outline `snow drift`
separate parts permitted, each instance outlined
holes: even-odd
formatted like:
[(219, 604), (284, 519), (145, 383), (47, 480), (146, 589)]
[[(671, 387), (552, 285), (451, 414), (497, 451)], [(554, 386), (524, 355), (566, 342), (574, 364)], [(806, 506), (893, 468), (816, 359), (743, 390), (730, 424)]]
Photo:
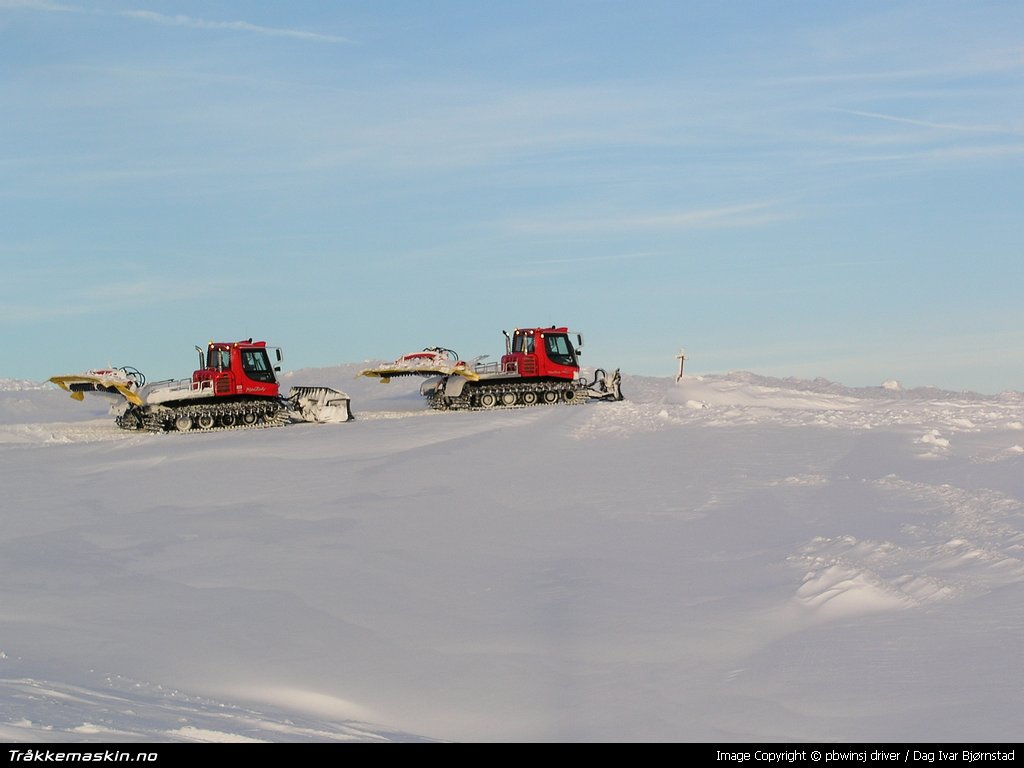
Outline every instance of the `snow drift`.
[(0, 533), (0, 738), (10, 741), (574, 740), (579, 741), (991, 741), (1017, 738), (1024, 680), (1018, 645), (1024, 610), (1024, 395), (987, 396), (889, 385), (855, 390), (831, 382), (770, 379), (749, 374), (671, 379), (624, 377), (625, 402), (473, 413), (428, 412), (413, 382), (356, 380), (354, 365), (294, 374), (296, 381), (339, 386), (352, 396), (354, 423), (195, 435), (140, 435), (119, 431), (98, 402), (75, 403), (56, 390), (11, 380), (0, 384), (0, 449), (5, 523)]

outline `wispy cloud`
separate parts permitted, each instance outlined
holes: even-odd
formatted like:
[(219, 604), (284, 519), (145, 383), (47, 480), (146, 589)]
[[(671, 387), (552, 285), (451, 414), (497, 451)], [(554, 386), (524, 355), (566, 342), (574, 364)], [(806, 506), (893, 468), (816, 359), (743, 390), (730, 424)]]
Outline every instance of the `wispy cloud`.
[(147, 23), (198, 29), (234, 31), (269, 36), (284, 37), (336, 44), (353, 42), (350, 38), (305, 30), (259, 25), (243, 20), (219, 21), (200, 18), (179, 14), (171, 15), (145, 10), (132, 9), (115, 11), (89, 8), (44, 0), (0, 0), (0, 10), (20, 10), (55, 13), (73, 13), (125, 18)]
[(787, 219), (792, 217), (779, 211), (773, 202), (758, 203), (655, 214), (638, 214), (622, 216), (598, 216), (543, 218), (510, 221), (505, 224), (515, 231), (537, 233), (561, 233), (661, 230), (679, 230), (750, 227)]
[(50, 2), (47, 0), (0, 0), (0, 10), (5, 9), (38, 11), (49, 12), (86, 12), (83, 8), (60, 3)]
[(1024, 144), (1006, 144), (995, 146), (976, 146), (946, 147), (917, 151), (897, 152), (882, 154), (849, 155), (819, 160), (820, 165), (892, 164), (922, 161), (928, 164), (955, 162), (970, 160), (986, 160), (1019, 157), (1024, 154)]
[(867, 69), (848, 71), (817, 72), (809, 74), (770, 78), (768, 82), (774, 85), (836, 85), (856, 83), (889, 83), (907, 81), (935, 80), (945, 83), (964, 78), (1017, 73), (1024, 68), (1024, 55), (1015, 43), (1008, 46), (970, 51), (953, 60), (943, 57), (943, 63), (914, 67), (884, 67), (875, 70)]
[(645, 251), (643, 252), (637, 252), (613, 254), (586, 256), (574, 258), (541, 259), (533, 260), (524, 260), (522, 264), (539, 265), (579, 264), (586, 263), (631, 260), (650, 258), (662, 255), (659, 251)]
[(331, 43), (351, 43), (350, 39), (339, 36), (294, 29), (262, 26), (244, 21), (214, 21), (182, 15), (169, 15), (148, 11), (134, 10), (116, 12), (117, 16), (169, 26), (177, 26), (201, 29), (213, 29), (245, 32), (271, 36), (289, 37)]
[(1008, 134), (1018, 135), (1024, 133), (1021, 129), (1011, 130), (989, 125), (967, 125), (963, 124), (931, 121), (876, 112), (841, 108), (832, 108), (832, 111), (849, 115), (891, 122), (923, 127), (962, 132)]
[[(182, 280), (178, 278), (155, 276), (141, 279), (116, 281), (108, 284), (80, 285), (68, 291), (62, 296), (44, 304), (28, 304), (6, 301), (0, 295), (0, 324), (12, 326), (77, 317), (105, 316), (112, 312), (121, 313), (144, 308), (148, 310), (157, 305), (171, 303), (200, 298), (216, 294), (229, 284), (228, 280), (222, 279)], [(167, 284), (174, 284), (175, 289), (171, 295), (167, 290)]]

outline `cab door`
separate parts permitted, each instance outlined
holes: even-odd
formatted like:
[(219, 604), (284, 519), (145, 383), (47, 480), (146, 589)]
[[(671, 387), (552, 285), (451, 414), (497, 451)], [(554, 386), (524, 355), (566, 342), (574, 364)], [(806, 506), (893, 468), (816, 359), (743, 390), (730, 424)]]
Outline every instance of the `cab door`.
[(578, 377), (579, 365), (577, 353), (571, 342), (567, 333), (557, 332), (541, 332), (539, 342), (544, 354), (538, 355), (540, 366), (537, 375), (565, 379), (574, 379)]

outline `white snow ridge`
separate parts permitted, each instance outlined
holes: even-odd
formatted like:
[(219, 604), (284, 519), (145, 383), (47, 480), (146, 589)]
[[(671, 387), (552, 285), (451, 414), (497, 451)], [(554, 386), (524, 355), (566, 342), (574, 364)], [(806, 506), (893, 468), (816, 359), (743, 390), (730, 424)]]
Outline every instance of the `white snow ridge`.
[(353, 380), (355, 365), (295, 373), (295, 380), (336, 386), (351, 394), (355, 422), (198, 434), (139, 435), (118, 430), (100, 398), (74, 402), (63, 392), (22, 382), (0, 382), (0, 478), (5, 493), (0, 537), (0, 738), (9, 742), (572, 741), (1007, 741), (1017, 739), (1024, 683), (1018, 640), (1024, 620), (1024, 398), (906, 388), (893, 380), (871, 389), (742, 373), (681, 379), (624, 377), (625, 402), (452, 413), (427, 411), (415, 380)]

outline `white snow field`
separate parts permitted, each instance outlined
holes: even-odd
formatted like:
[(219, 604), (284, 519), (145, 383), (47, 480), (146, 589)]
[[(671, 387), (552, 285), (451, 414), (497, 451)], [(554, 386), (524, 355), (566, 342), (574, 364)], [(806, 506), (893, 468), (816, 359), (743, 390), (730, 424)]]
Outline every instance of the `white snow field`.
[(100, 396), (76, 403), (52, 386), (6, 380), (0, 386), (0, 739), (11, 742), (331, 741), (572, 741), (814, 742), (1013, 741), (1020, 738), (1024, 705), (1024, 394), (985, 395), (902, 388), (895, 382), (854, 389), (824, 381), (778, 380), (739, 373), (683, 379), (623, 377), (624, 402), (463, 413), (428, 412), (413, 380), (354, 379), (363, 364), (294, 373), (285, 383), (330, 384), (351, 394), (356, 421), (339, 425), (299, 424), (276, 429), (159, 435), (119, 432)]

